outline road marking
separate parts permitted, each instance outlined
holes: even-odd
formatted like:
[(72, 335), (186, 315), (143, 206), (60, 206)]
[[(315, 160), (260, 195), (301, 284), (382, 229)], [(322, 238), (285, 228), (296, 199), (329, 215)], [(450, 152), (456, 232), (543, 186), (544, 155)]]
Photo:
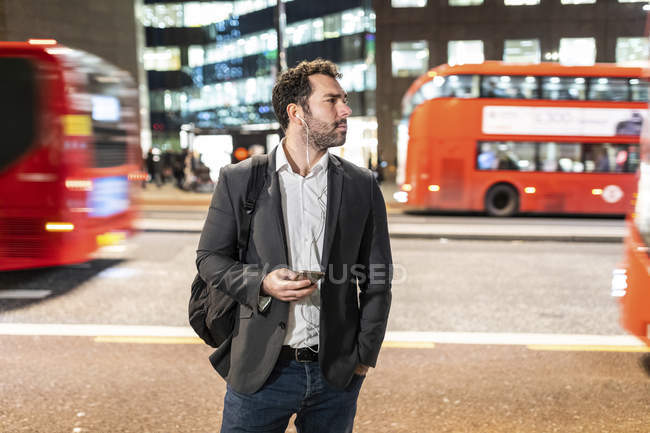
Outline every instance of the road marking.
[[(650, 349), (635, 337), (627, 335), (544, 334), (522, 333), (473, 333), (451, 332), (413, 332), (393, 331), (386, 334), (384, 347), (395, 348), (433, 348), (438, 344), (503, 345), (525, 346), (531, 350), (600, 351), (635, 352), (650, 352)], [(26, 324), (0, 323), (0, 335), (84, 336), (95, 337), (96, 342), (158, 344), (201, 344), (202, 342), (190, 327), (121, 325), (75, 324)]]
[(628, 335), (601, 335), (567, 334), (516, 333), (447, 332), (446, 332), (387, 332), (385, 341), (409, 341), (451, 344), (496, 345), (556, 345), (560, 346), (571, 345), (580, 346), (584, 345), (601, 346), (630, 346), (645, 347), (641, 341), (635, 337)]
[(544, 351), (594, 351), (617, 352), (650, 352), (650, 347), (642, 346), (615, 346), (593, 345), (528, 345), (527, 348), (531, 350)]
[(56, 336), (77, 336), (104, 337), (129, 336), (152, 337), (195, 337), (196, 335), (190, 327), (154, 326), (120, 325), (76, 324), (22, 324), (0, 323), (0, 335), (33, 335)]
[(53, 292), (50, 290), (31, 290), (20, 289), (16, 290), (0, 290), (0, 299), (41, 299), (48, 296)]
[(203, 342), (199, 337), (169, 337), (159, 336), (155, 337), (139, 336), (99, 336), (94, 339), (95, 342), (102, 343), (121, 343), (144, 344), (202, 344)]
[(394, 348), (405, 348), (428, 349), (432, 349), (435, 347), (435, 343), (431, 342), (426, 342), (404, 341), (384, 341), (381, 347)]

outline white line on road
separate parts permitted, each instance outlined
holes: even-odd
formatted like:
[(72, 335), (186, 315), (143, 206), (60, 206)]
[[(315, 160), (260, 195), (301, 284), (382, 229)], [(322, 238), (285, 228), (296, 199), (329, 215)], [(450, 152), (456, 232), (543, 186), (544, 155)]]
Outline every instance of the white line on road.
[[(411, 332), (393, 331), (386, 334), (385, 341), (389, 343), (427, 343), (458, 344), (491, 345), (575, 345), (611, 346), (645, 347), (642, 342), (633, 336), (623, 335), (548, 334), (528, 333), (475, 333), (453, 332)], [(0, 335), (41, 335), (52, 336), (131, 337), (196, 337), (194, 331), (189, 327), (157, 326), (78, 324), (36, 324), (0, 323)]]
[(16, 290), (0, 290), (0, 299), (41, 299), (48, 296), (53, 292), (50, 290), (29, 290), (20, 289)]
[(192, 337), (196, 335), (190, 327), (150, 326), (114, 325), (88, 324), (38, 324), (0, 323), (0, 335), (35, 335), (58, 336), (145, 336), (168, 337)]
[(385, 341), (414, 342), (423, 342), (457, 344), (511, 345), (590, 345), (613, 346), (641, 346), (642, 342), (635, 337), (626, 335), (596, 335), (574, 334), (549, 334), (527, 333), (493, 333), (439, 332), (387, 332)]

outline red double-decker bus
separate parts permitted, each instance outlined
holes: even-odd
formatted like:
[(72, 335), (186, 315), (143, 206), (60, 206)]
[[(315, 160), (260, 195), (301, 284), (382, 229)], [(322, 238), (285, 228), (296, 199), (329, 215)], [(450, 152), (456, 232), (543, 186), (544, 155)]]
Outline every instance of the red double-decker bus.
[[(634, 206), (627, 218), (627, 226), (628, 230), (624, 245), (625, 253), (623, 268), (615, 269), (612, 282), (612, 295), (620, 299), (621, 311), (621, 324), (629, 332), (650, 346), (650, 123), (647, 118), (644, 122), (641, 138), (641, 152)], [(650, 69), (644, 71), (645, 79), (650, 79)]]
[(635, 186), (634, 174), (639, 164), (639, 137), (648, 97), (647, 82), (641, 80), (641, 69), (610, 64), (597, 64), (593, 66), (566, 66), (555, 63), (517, 64), (490, 61), (479, 64), (435, 67), (413, 83), (403, 99), (403, 119), (398, 128), (398, 163), (397, 180), (402, 189), (394, 197), (409, 209), (484, 211), (493, 216), (508, 216), (526, 212), (559, 213), (623, 214), (628, 211)]
[(142, 176), (140, 169), (142, 158), (139, 136), (139, 112), (137, 87), (128, 74), (93, 55), (58, 45), (52, 40), (39, 40), (26, 43), (0, 42), (0, 131), (2, 144), (0, 148), (0, 270), (8, 270), (57, 265), (84, 261), (101, 243), (117, 238), (131, 229), (135, 214), (133, 199)]

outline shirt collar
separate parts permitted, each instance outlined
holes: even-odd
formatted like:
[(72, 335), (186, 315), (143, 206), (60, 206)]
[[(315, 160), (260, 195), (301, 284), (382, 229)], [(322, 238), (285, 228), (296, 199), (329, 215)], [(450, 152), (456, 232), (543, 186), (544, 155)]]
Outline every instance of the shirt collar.
[(278, 172), (285, 167), (290, 168), (289, 165), (284, 149), (284, 142), (286, 138), (282, 138), (276, 152), (276, 172)]
[[(287, 137), (284, 137), (280, 142), (278, 149), (276, 153), (276, 173), (283, 169), (292, 170), (287, 159), (284, 149), (284, 143)], [(321, 171), (327, 170), (329, 162), (329, 153), (327, 150), (325, 153), (313, 167), (312, 165), (311, 173), (315, 174)]]

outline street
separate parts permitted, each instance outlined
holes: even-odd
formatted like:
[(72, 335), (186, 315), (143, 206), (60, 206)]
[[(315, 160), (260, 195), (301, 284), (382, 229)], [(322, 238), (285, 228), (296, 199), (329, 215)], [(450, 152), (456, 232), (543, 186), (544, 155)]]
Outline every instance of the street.
[[(650, 421), (650, 355), (620, 328), (617, 301), (609, 295), (610, 272), (622, 258), (622, 245), (617, 242), (582, 242), (392, 238), (392, 249), (396, 268), (389, 331), (377, 368), (371, 371), (362, 388), (355, 432), (647, 432)], [(72, 266), (0, 274), (0, 424), (2, 432), (206, 432), (217, 430), (225, 385), (208, 363), (210, 348), (199, 343), (187, 329), (187, 305), (198, 232), (153, 230), (139, 233), (122, 244), (102, 249), (91, 262)], [(150, 212), (142, 217), (174, 224), (174, 220), (202, 220), (201, 212)], [(435, 225), (449, 223), (448, 217), (421, 217), (392, 215), (390, 223)], [(467, 226), (508, 224), (508, 220), (461, 219)], [(581, 225), (622, 226), (622, 220), (580, 220)], [(546, 219), (544, 225), (572, 226), (578, 219)]]

